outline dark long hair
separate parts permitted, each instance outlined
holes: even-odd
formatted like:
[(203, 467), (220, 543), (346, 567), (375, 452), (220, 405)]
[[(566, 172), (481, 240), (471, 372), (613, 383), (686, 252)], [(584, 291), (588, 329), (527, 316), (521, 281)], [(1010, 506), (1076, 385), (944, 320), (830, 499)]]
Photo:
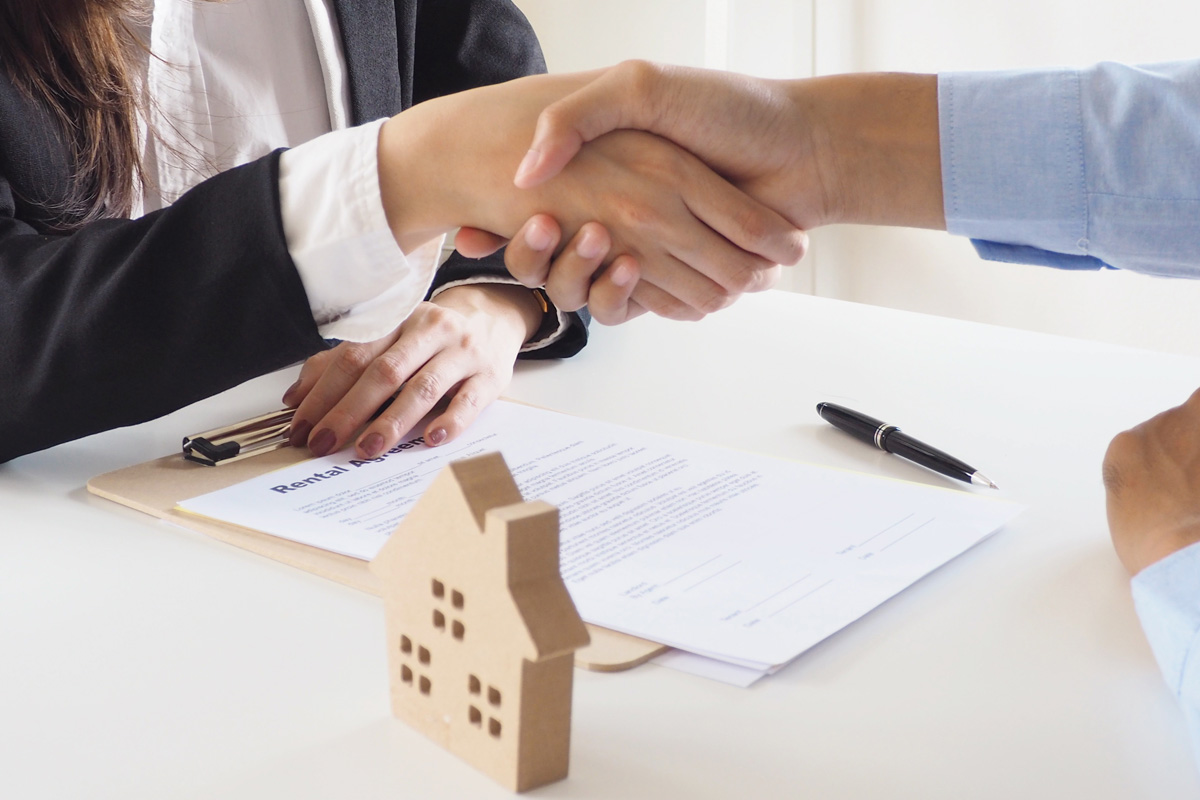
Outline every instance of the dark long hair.
[(58, 120), (73, 157), (74, 168), (69, 196), (60, 208), (53, 209), (65, 228), (76, 227), (99, 218), (128, 215), (133, 201), (133, 175), (140, 175), (136, 120), (137, 104), (130, 82), (130, 55), (140, 46), (129, 25), (146, 0), (0, 0), (0, 64), (19, 90), (48, 109)]

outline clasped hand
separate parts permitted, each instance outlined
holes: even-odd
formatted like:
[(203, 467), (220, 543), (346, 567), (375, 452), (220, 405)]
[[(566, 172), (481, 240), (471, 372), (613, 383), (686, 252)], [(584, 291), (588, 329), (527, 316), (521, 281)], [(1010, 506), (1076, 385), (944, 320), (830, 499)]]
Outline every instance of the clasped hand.
[[(438, 99), (417, 106), (385, 125), (381, 141), (381, 185), (393, 230), (415, 229), (417, 238), (458, 226), (489, 234), (458, 239), (463, 254), (479, 256), (496, 249), (533, 217), (553, 218), (571, 240), (559, 269), (545, 281), (553, 300), (563, 310), (575, 310), (589, 300), (588, 287), (598, 259), (610, 252), (627, 256), (639, 279), (631, 291), (639, 306), (674, 319), (696, 319), (727, 305), (743, 292), (764, 290), (778, 282), (780, 264), (794, 264), (804, 254), (805, 234), (776, 211), (737, 188), (687, 150), (649, 133), (625, 130), (604, 134), (583, 148), (569, 164), (533, 189), (516, 189), (512, 179), (527, 150), (539, 115), (548, 105), (591, 81), (595, 74), (536, 76)], [(521, 238), (548, 246), (535, 226)], [(413, 159), (413, 153), (445, 153), (442, 158)], [(615, 277), (635, 277), (633, 272), (613, 268)]]
[[(570, 166), (586, 144), (616, 129), (649, 131), (682, 146), (746, 193), (781, 215), (799, 231), (835, 222), (944, 228), (936, 75), (860, 74), (793, 80), (768, 80), (718, 71), (666, 66), (634, 61), (597, 73), (589, 82), (542, 111), (532, 145), (515, 178), (515, 184), (532, 190)], [(638, 290), (623, 290), (630, 300), (630, 310), (610, 302), (623, 294), (611, 278), (620, 276), (625, 287), (641, 265), (644, 277), (651, 278), (651, 269), (614, 244), (610, 253), (619, 256), (608, 269), (600, 268), (610, 257), (573, 243), (556, 258), (554, 249), (562, 238), (553, 213), (532, 218), (506, 251), (508, 269), (529, 286), (545, 282), (552, 298), (562, 295), (561, 284), (574, 282), (575, 292), (588, 294), (592, 314), (602, 321), (618, 322), (638, 311)], [(496, 239), (468, 229), (458, 235), (460, 251), (477, 255), (500, 246)], [(603, 241), (603, 230), (590, 231), (591, 243)]]
[[(780, 215), (736, 188), (684, 149), (645, 132), (620, 131), (598, 138), (555, 176), (531, 191), (516, 188), (512, 181), (542, 110), (595, 76), (535, 76), (424, 102), (383, 124), (378, 145), (380, 192), (390, 228), (405, 252), (448, 230), (469, 225), (498, 247), (531, 218), (550, 213), (573, 237), (573, 248), (547, 284), (558, 307), (569, 312), (598, 299), (601, 308), (646, 309), (674, 319), (697, 319), (730, 303), (742, 292), (767, 289), (779, 279), (779, 263), (795, 263), (804, 252), (804, 234)], [(450, 398), (449, 406), (426, 426), (425, 439), (432, 446), (454, 439), (508, 384), (519, 347), (541, 321), (525, 288), (460, 286), (421, 306), (389, 336), (372, 343), (346, 344), (310, 359), (284, 401), (298, 406), (291, 442), (323, 455), (345, 445), (385, 399), (403, 386), (397, 399), (356, 438), (358, 454), (369, 458), (393, 446), (441, 399)], [(609, 262), (608, 280), (592, 288), (592, 274), (602, 261)], [(607, 260), (610, 249), (624, 256)], [(454, 314), (444, 306), (458, 301)]]
[[(725, 202), (723, 217), (704, 216), (702, 220), (727, 236), (731, 223), (755, 234), (749, 239), (728, 237), (740, 243), (777, 239), (788, 247), (759, 246), (756, 252), (781, 264), (795, 264), (803, 255), (808, 241), (802, 231), (826, 221), (827, 186), (835, 180), (836, 163), (824, 153), (818, 127), (803, 124), (784, 84), (728, 73), (629, 62), (588, 76), (588, 81), (541, 112), (531, 147), (516, 172), (516, 184), (532, 192), (560, 178), (617, 131), (642, 130), (664, 135), (767, 208), (774, 209), (792, 228), (786, 243), (774, 228), (763, 228), (762, 214), (752, 218)], [(614, 325), (646, 311), (677, 318), (682, 315), (665, 313), (658, 288), (674, 289), (681, 269), (669, 261), (652, 262), (607, 231), (602, 217), (581, 228), (569, 224), (553, 207), (529, 220), (507, 248), (506, 263), (511, 273), (528, 286), (544, 285), (554, 302), (574, 307), (587, 303), (595, 319)], [(726, 305), (742, 292), (766, 289), (778, 279), (779, 269), (773, 264), (754, 273), (740, 267), (741, 281), (724, 281)], [(500, 247), (503, 239), (465, 228), (455, 242), (462, 253), (479, 257)], [(693, 228), (682, 228), (662, 214), (648, 226), (657, 238), (693, 237)], [(689, 188), (708, 196), (732, 189), (728, 183), (692, 181)], [(710, 275), (721, 269), (685, 253), (681, 260)], [(724, 253), (712, 252), (712, 257), (732, 266)], [(696, 311), (714, 311), (718, 306), (696, 307)], [(698, 242), (705, 250), (710, 232)]]

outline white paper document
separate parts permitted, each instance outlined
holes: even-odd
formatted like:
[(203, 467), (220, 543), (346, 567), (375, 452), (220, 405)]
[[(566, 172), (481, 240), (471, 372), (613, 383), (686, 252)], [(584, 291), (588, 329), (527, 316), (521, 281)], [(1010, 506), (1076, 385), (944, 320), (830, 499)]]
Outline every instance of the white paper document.
[(755, 670), (782, 664), (859, 617), (991, 534), (1020, 511), (1021, 506), (964, 492), (912, 484), (705, 445), (500, 401), (487, 409), (458, 442), (430, 449), (416, 436), (375, 460), (355, 460), (352, 450), (301, 463), (180, 504), (184, 510), (363, 559), (371, 559), (433, 478), (449, 461), (500, 450), (526, 500), (541, 499), (560, 507), (562, 575), (584, 620)]

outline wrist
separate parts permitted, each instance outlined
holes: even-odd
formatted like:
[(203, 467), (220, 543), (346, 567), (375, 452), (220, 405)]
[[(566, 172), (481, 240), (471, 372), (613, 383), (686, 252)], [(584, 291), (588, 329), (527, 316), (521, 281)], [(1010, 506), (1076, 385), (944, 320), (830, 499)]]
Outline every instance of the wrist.
[(447, 187), (453, 186), (453, 178), (445, 174), (436, 155), (447, 151), (434, 143), (441, 115), (433, 100), (413, 107), (385, 122), (381, 128), (377, 145), (378, 170), (381, 199), (389, 227), (402, 251), (409, 254), (422, 244), (457, 227), (455, 203)]
[(1192, 545), (1200, 543), (1200, 526), (1192, 524), (1148, 534), (1134, 547), (1125, 552), (1118, 548), (1118, 553), (1131, 575), (1136, 575), (1146, 568)]
[(855, 223), (945, 229), (943, 201), (936, 75), (891, 73), (830, 76), (791, 83), (793, 101), (811, 132), (815, 158), (827, 192), (824, 223)]
[(520, 338), (520, 345), (528, 341), (540, 330), (546, 311), (535, 290), (518, 285), (503, 283), (476, 283), (452, 287), (437, 294), (431, 301), (466, 314), (485, 314)]

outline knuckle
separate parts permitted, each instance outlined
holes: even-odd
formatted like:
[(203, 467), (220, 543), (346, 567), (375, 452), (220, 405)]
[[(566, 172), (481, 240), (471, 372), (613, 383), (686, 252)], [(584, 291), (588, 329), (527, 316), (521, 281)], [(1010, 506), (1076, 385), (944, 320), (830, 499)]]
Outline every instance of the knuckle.
[(549, 257), (540, 255), (519, 245), (516, 246), (511, 245), (506, 249), (504, 257), (505, 266), (512, 275), (526, 285), (538, 286), (544, 280)]
[(483, 361), (486, 355), (485, 338), (473, 332), (467, 331), (460, 335), (458, 345), (459, 349), (472, 361), (476, 363)]
[(767, 269), (765, 263), (754, 260), (746, 259), (732, 264), (730, 271), (721, 284), (727, 294), (740, 294), (755, 291), (763, 277), (762, 273)]
[(548, 295), (558, 309), (565, 311), (574, 311), (584, 306), (588, 299), (588, 287), (587, 283), (574, 276), (570, 270), (563, 270), (551, 274), (545, 288)]
[(319, 374), (325, 370), (330, 362), (338, 356), (338, 347), (333, 349), (325, 350), (312, 356), (305, 361), (301, 368), (301, 376), (305, 376), (313, 373)]
[(635, 170), (648, 181), (651, 187), (677, 186), (681, 181), (681, 175), (693, 180), (698, 169), (706, 169), (696, 159), (678, 147), (674, 147), (655, 139), (639, 139), (635, 148), (624, 155)]
[(440, 306), (435, 306), (430, 315), (432, 329), (437, 336), (446, 337), (452, 337), (458, 335), (462, 328), (461, 323), (462, 317), (456, 312), (451, 309)]
[(450, 409), (451, 416), (459, 427), (465, 427), (466, 420), (477, 415), (484, 405), (483, 399), (478, 392), (472, 389), (462, 388), (456, 395)]
[(556, 103), (545, 108), (540, 114), (540, 123), (556, 131), (568, 126), (568, 119), (563, 109)]
[(689, 321), (701, 319), (704, 315), (697, 309), (692, 307), (673, 297), (664, 296), (656, 299), (651, 305), (650, 310), (659, 316), (676, 321)]
[(719, 288), (718, 290), (710, 293), (696, 308), (697, 311), (704, 315), (717, 312), (733, 304), (741, 293), (732, 293)]
[(586, 298), (575, 292), (571, 291), (569, 287), (560, 286), (556, 284), (547, 283), (545, 289), (551, 300), (558, 309), (565, 312), (572, 312), (577, 311), (587, 304)]
[(782, 274), (782, 267), (762, 260), (755, 263), (746, 265), (735, 276), (734, 282), (730, 288), (733, 293), (740, 294), (762, 292), (774, 287)]
[(628, 301), (622, 297), (614, 297), (602, 292), (594, 292), (589, 298), (588, 311), (594, 321), (601, 325), (610, 326), (620, 324), (627, 316)]
[(343, 432), (353, 430), (360, 422), (350, 410), (339, 405), (330, 410), (321, 421), (316, 424), (313, 429), (318, 430), (323, 427), (328, 427), (339, 434), (339, 441)]
[(792, 253), (792, 257), (789, 265), (793, 265), (798, 263), (806, 257), (809, 247), (809, 238), (807, 234), (803, 232), (798, 232), (792, 236), (789, 243)]
[(379, 433), (389, 445), (399, 440), (407, 429), (395, 415), (388, 414), (384, 414), (371, 423), (369, 430), (372, 432)]
[(589, 307), (589, 311), (594, 321), (603, 326), (613, 326), (621, 324), (626, 316), (613, 309), (597, 307)]
[(772, 240), (775, 234), (775, 227), (764, 210), (752, 207), (748, 207), (740, 210), (735, 217), (735, 223), (747, 243), (756, 250), (760, 250)]
[(651, 205), (623, 196), (617, 203), (617, 212), (624, 228), (637, 232), (645, 232), (656, 228), (661, 218), (660, 212)]
[(442, 398), (443, 392), (441, 380), (435, 373), (428, 371), (420, 373), (412, 378), (407, 385), (418, 400), (431, 406)]
[(436, 303), (430, 302), (425, 306), (424, 323), (430, 328), (435, 330), (446, 323), (449, 313), (449, 309)]
[(652, 62), (642, 59), (631, 59), (620, 63), (617, 68), (630, 93), (636, 98), (647, 98), (651, 96), (660, 76), (661, 69)]
[(1115, 496), (1120, 494), (1124, 488), (1124, 482), (1122, 473), (1120, 468), (1116, 463), (1111, 463), (1106, 459), (1102, 466), (1102, 478), (1104, 487), (1108, 493)]
[(1103, 459), (1102, 470), (1106, 487), (1111, 489), (1122, 482), (1120, 478), (1122, 465), (1128, 464), (1138, 451), (1141, 445), (1140, 437), (1131, 429), (1118, 434), (1111, 440)]
[(390, 351), (381, 355), (374, 360), (370, 367), (373, 377), (381, 384), (393, 389), (401, 385), (409, 376), (409, 371), (406, 364), (406, 359), (399, 353)]
[(770, 288), (772, 274), (770, 268), (763, 266), (747, 268), (738, 274), (732, 290), (738, 294), (755, 293)]
[(644, 108), (653, 109), (660, 105), (654, 101), (659, 97), (664, 68), (654, 62), (643, 59), (631, 59), (619, 65), (618, 69), (625, 85), (626, 95), (639, 104)]
[(734, 214), (732, 220), (746, 249), (761, 255), (768, 253), (785, 256), (784, 263), (796, 264), (805, 256), (808, 246), (808, 236), (802, 231), (795, 230), (767, 208), (747, 205)]
[(365, 346), (354, 344), (348, 345), (344, 344), (339, 347), (339, 352), (333, 363), (333, 368), (350, 377), (356, 377), (362, 374), (372, 362), (374, 356)]

